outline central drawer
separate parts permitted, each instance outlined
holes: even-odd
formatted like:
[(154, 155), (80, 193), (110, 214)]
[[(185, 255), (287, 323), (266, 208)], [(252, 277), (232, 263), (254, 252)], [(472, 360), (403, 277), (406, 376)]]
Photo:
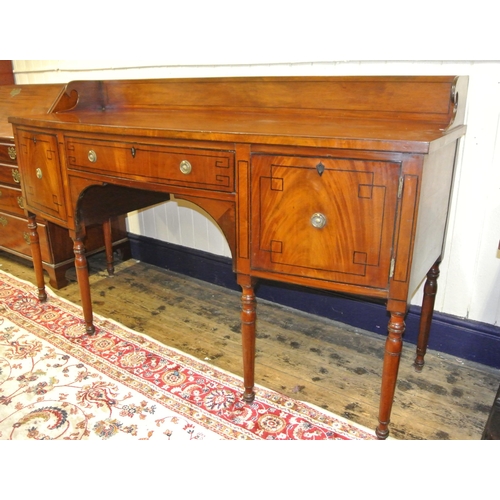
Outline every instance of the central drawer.
[(190, 148), (180, 148), (149, 144), (103, 141), (66, 137), (66, 149), (69, 169), (95, 173), (112, 174), (113, 177), (169, 185), (228, 192), (234, 192), (234, 151), (228, 151)]

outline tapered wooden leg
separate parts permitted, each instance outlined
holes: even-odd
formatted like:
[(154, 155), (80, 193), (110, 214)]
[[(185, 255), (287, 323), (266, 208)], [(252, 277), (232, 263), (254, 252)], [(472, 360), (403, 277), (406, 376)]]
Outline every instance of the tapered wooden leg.
[(243, 399), (249, 403), (253, 401), (255, 396), (254, 390), (255, 360), (256, 326), (256, 302), (254, 290), (255, 280), (248, 276), (244, 275), (238, 275), (238, 283), (242, 288), (242, 305), (241, 318), (242, 338), (243, 360), (244, 384), (244, 390)]
[(75, 266), (77, 278), (79, 286), (85, 324), (86, 333), (91, 335), (95, 333), (95, 328), (93, 324), (93, 317), (88, 269), (84, 246), (81, 237), (73, 237), (74, 246), (73, 246), (75, 257)]
[(47, 297), (45, 286), (43, 266), (38, 232), (37, 229), (36, 216), (33, 214), (29, 214), (28, 219), (28, 224), (30, 243), (36, 282), (38, 290), (38, 297), (41, 302), (46, 301)]
[(427, 348), (434, 309), (435, 299), (437, 292), (437, 281), (440, 273), (439, 269), (440, 261), (438, 260), (428, 272), (426, 282), (424, 286), (424, 291), (418, 338), (417, 343), (416, 357), (414, 363), (415, 370), (420, 373), (424, 365), (424, 359)]
[(388, 326), (388, 335), (386, 341), (382, 377), (379, 413), (379, 424), (376, 430), (376, 434), (379, 439), (386, 439), (390, 433), (388, 429), (396, 385), (402, 347), (402, 337), (405, 330), (404, 313), (396, 312), (391, 312), (390, 320)]
[(108, 274), (113, 277), (114, 274), (114, 267), (113, 248), (112, 237), (111, 220), (109, 219), (102, 224), (104, 238), (106, 258), (107, 268)]

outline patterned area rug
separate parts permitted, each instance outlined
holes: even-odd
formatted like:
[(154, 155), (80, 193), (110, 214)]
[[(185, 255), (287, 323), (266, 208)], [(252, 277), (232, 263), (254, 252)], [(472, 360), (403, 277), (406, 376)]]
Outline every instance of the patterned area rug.
[(154, 439), (177, 440), (376, 440), (373, 432), (323, 410), (258, 386), (253, 404), (246, 404), (241, 397), (243, 386), (241, 379), (105, 318), (95, 315), (96, 336), (86, 336), (81, 318), (81, 308), (47, 291), (50, 296), (45, 304), (39, 302), (33, 285), (0, 270), (0, 440), (118, 440), (123, 439), (146, 440)]

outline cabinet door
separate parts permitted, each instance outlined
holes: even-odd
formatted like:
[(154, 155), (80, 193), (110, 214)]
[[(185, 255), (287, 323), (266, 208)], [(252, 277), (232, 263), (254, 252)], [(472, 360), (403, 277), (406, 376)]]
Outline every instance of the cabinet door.
[(252, 250), (251, 265), (254, 270), (289, 275), (292, 282), (294, 276), (381, 288), (388, 287), (400, 172), (400, 164), (396, 162), (372, 161), (323, 158), (308, 158), (277, 156), (255, 156), (252, 160)]
[(66, 221), (66, 213), (64, 201), (63, 188), (57, 143), (57, 138), (52, 135), (20, 130), (18, 134), (19, 150), (18, 160), (21, 173), (25, 196), (25, 208), (40, 213), (50, 218), (62, 221)]

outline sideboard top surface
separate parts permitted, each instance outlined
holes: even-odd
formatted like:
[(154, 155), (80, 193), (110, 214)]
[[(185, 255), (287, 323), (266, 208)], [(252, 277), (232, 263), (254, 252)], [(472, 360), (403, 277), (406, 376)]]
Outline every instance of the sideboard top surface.
[(12, 112), (8, 120), (19, 125), (49, 128), (77, 132), (230, 142), (364, 149), (387, 151), (427, 152), (431, 143), (446, 136), (452, 140), (463, 134), (465, 100), (458, 97), (466, 95), (467, 77), (287, 77), (265, 78), (223, 78), (139, 80), (79, 81), (68, 83), (50, 114), (25, 114), (21, 117)]

